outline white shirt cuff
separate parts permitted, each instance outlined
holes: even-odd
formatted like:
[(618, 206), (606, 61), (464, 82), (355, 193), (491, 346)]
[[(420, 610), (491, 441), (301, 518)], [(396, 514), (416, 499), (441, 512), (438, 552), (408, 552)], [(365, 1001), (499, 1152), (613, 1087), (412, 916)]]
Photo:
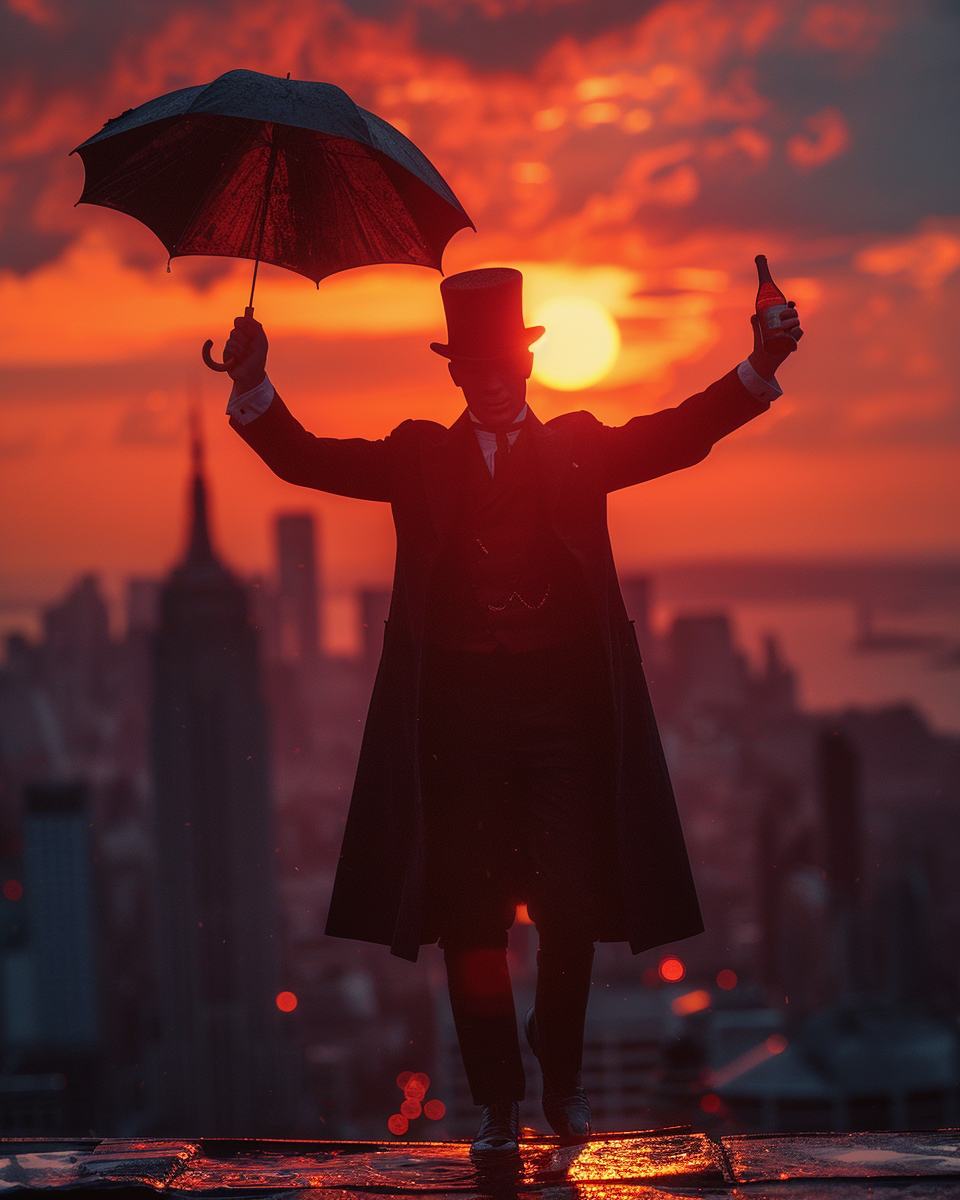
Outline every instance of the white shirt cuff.
[(269, 408), (275, 394), (275, 389), (266, 374), (262, 382), (254, 388), (242, 393), (238, 394), (235, 387), (232, 391), (226, 407), (227, 416), (234, 417), (241, 425), (249, 423), (261, 415)]
[(762, 379), (747, 359), (739, 364), (737, 370), (738, 376), (743, 385), (754, 398), (762, 402), (770, 402), (782, 395), (782, 390), (775, 378), (771, 381)]

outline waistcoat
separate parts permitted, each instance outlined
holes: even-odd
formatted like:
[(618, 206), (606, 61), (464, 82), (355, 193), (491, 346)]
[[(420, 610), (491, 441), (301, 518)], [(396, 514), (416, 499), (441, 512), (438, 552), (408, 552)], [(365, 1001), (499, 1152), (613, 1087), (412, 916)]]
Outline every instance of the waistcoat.
[(550, 526), (544, 507), (535, 451), (530, 431), (523, 427), (505, 463), (498, 458), (496, 475), (492, 479), (473, 434), (467, 441), (462, 481), (461, 513), (440, 556), (432, 582), (426, 629), (427, 641), (444, 649), (491, 652), (501, 645), (512, 653), (543, 649), (585, 639), (592, 627), (589, 601), (581, 571)]

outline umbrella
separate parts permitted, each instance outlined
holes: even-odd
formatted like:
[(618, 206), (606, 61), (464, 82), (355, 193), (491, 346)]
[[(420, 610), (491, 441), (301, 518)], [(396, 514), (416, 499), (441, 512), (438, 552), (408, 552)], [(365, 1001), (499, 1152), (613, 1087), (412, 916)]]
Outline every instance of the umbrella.
[[(171, 258), (188, 255), (240, 257), (255, 260), (248, 316), (252, 316), (257, 269), (262, 260), (319, 281), (334, 272), (375, 263), (408, 263), (441, 269), (442, 251), (455, 231), (473, 225), (449, 186), (417, 147), (386, 121), (358, 106), (335, 84), (284, 79), (238, 68), (208, 83), (171, 92), (107, 121), (103, 129), (76, 148), (85, 167), (85, 185), (79, 201), (115, 209), (139, 219), (159, 237)], [(214, 369), (228, 369), (210, 358), (210, 340), (203, 347), (204, 360)]]

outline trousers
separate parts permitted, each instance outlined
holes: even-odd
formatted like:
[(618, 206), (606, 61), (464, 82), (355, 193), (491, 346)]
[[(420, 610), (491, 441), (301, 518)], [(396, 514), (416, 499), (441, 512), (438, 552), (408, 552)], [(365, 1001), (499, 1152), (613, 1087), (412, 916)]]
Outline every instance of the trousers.
[(428, 886), (434, 927), (440, 929), (452, 1008), (465, 1070), (475, 1104), (522, 1098), (526, 1090), (505, 948), (518, 904), (525, 903), (539, 935), (536, 1023), (545, 1088), (564, 1089), (579, 1072), (598, 912), (611, 874), (602, 870), (601, 847), (611, 845), (608, 728), (598, 657), (588, 645), (573, 645), (517, 654), (432, 651), (425, 665), (422, 718)]

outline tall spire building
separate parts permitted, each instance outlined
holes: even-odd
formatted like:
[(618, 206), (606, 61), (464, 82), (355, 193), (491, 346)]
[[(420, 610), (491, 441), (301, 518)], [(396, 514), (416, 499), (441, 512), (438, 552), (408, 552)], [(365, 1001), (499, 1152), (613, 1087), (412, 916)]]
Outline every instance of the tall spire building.
[(316, 547), (317, 534), (314, 517), (309, 513), (278, 514), (275, 525), (278, 573), (278, 594), (281, 658), (286, 661), (297, 661), (305, 665), (315, 665), (320, 653), (320, 628), (319, 617), (320, 583), (318, 573)]
[(266, 717), (259, 673), (256, 633), (249, 622), (246, 590), (217, 557), (211, 544), (201, 439), (194, 424), (190, 533), (186, 555), (170, 574), (161, 590), (159, 627), (155, 638), (152, 748), (158, 858), (162, 1131), (184, 1135), (225, 1136), (277, 1135), (289, 1129), (289, 1062), (275, 998), (280, 990), (279, 943)]

